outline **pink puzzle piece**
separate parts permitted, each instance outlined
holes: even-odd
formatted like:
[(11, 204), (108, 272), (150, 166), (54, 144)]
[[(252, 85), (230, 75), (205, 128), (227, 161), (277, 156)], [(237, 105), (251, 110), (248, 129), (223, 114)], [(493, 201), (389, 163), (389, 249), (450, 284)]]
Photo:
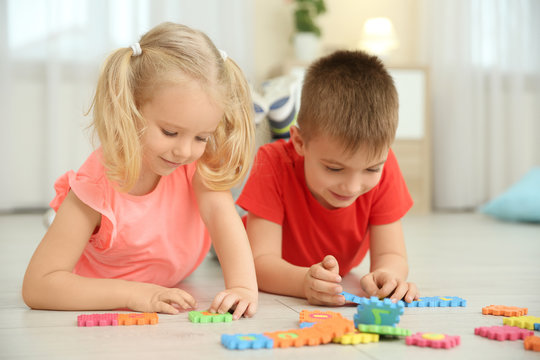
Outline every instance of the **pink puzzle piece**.
[(505, 326), (478, 327), (474, 329), (474, 334), (481, 336), (494, 340), (502, 341), (509, 340), (513, 341), (520, 339), (524, 339), (529, 336), (534, 334), (534, 332), (529, 330), (523, 329), (518, 327), (503, 325)]
[(84, 327), (84, 326), (88, 327), (95, 326), (118, 326), (118, 313), (104, 313), (102, 314), (97, 314), (79, 315), (77, 318), (77, 322), (79, 327)]
[(421, 347), (425, 347), (440, 348), (449, 349), (456, 346), (460, 344), (460, 336), (454, 336), (436, 333), (425, 333), (419, 332), (417, 333), (406, 337), (405, 341), (407, 345), (413, 345)]

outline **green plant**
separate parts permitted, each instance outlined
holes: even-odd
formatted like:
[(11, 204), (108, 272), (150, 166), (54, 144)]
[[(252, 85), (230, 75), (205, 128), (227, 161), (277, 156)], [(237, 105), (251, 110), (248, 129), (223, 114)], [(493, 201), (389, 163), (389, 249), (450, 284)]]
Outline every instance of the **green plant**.
[(326, 8), (324, 0), (294, 0), (296, 7), (294, 13), (295, 27), (297, 32), (310, 32), (315, 34), (320, 37), (321, 34), (321, 30), (315, 22), (315, 18), (322, 14), (326, 12)]

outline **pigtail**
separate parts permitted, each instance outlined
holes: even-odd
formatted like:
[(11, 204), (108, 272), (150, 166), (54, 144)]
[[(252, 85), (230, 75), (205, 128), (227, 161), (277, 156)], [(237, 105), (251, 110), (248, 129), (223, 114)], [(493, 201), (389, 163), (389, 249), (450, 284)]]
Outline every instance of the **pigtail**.
[(144, 128), (144, 121), (136, 106), (133, 93), (135, 79), (131, 61), (140, 61), (140, 57), (132, 58), (132, 48), (122, 48), (112, 53), (105, 62), (101, 71), (92, 105), (93, 113), (93, 124), (101, 143), (104, 165), (107, 170), (107, 177), (117, 185), (123, 191), (129, 191), (137, 181), (141, 166), (141, 152), (140, 135)]
[[(254, 144), (254, 137), (253, 106), (249, 87), (241, 70), (232, 59), (228, 58), (224, 60), (224, 82), (227, 88), (227, 97), (224, 118), (216, 130), (208, 144), (204, 155), (198, 163), (198, 170), (208, 187), (216, 191), (229, 189), (241, 182), (248, 173), (253, 154)], [(223, 61), (220, 56), (219, 61)]]

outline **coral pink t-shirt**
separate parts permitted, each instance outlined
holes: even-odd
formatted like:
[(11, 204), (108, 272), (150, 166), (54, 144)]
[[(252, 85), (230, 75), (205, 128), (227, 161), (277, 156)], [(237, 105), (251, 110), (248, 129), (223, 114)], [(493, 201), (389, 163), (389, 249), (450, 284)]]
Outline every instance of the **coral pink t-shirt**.
[(410, 209), (413, 203), (393, 152), (390, 149), (379, 183), (368, 192), (358, 197), (356, 201), (348, 207), (330, 210), (323, 207), (310, 192), (306, 183), (304, 171), (304, 158), (297, 154), (291, 141), (278, 140), (272, 143), (264, 145), (259, 149), (252, 168), (251, 173), (237, 202), (239, 206), (256, 215), (282, 226), (282, 258), (292, 264), (307, 267), (322, 261), (325, 255), (334, 255), (338, 261), (341, 275), (345, 275), (363, 259), (369, 248), (369, 226), (387, 224), (397, 221)]
[(179, 167), (170, 175), (161, 177), (159, 183), (151, 193), (141, 196), (136, 196), (117, 191), (106, 177), (100, 150), (93, 152), (77, 172), (69, 171), (58, 179), (55, 184), (56, 196), (49, 205), (57, 210), (71, 189), (80, 200), (93, 209), (102, 214), (100, 227), (96, 233), (92, 235), (74, 269), (74, 273), (87, 277), (123, 279), (157, 284), (168, 287), (173, 287), (190, 274), (202, 261), (210, 248), (210, 238), (199, 213), (192, 185), (192, 178), (196, 168), (195, 163)]

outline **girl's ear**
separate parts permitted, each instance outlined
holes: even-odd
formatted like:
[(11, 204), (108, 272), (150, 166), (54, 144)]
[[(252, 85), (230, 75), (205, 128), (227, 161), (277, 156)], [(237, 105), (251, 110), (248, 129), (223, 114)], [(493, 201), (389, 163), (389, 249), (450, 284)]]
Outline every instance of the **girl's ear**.
[(299, 156), (304, 156), (305, 150), (305, 142), (301, 135), (301, 131), (298, 127), (294, 125), (290, 127), (290, 138), (292, 142), (296, 152), (297, 152)]

